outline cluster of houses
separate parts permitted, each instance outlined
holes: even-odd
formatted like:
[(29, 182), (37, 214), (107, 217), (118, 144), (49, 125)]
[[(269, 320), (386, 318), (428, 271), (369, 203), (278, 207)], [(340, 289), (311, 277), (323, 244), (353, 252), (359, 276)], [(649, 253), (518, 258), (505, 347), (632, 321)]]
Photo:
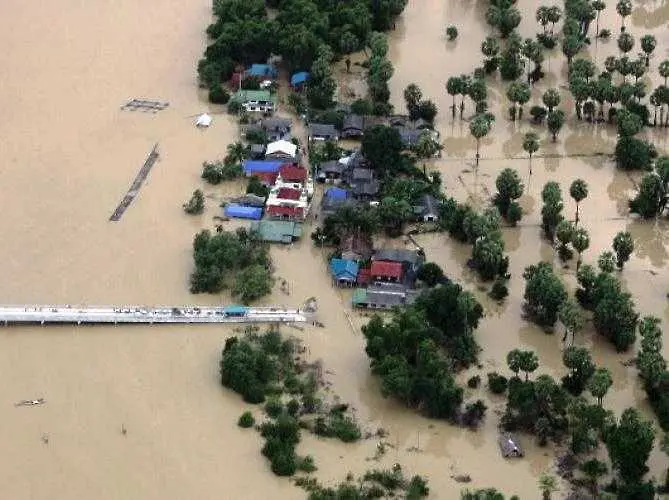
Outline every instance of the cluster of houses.
[(329, 271), (334, 283), (339, 286), (356, 287), (352, 299), (352, 306), (360, 308), (385, 309), (413, 303), (419, 292), (415, 287), (418, 272), (425, 261), (425, 255), (419, 250), (393, 249), (379, 249), (368, 258), (364, 255), (359, 254), (354, 250), (345, 251), (340, 258), (332, 258), (329, 264)]

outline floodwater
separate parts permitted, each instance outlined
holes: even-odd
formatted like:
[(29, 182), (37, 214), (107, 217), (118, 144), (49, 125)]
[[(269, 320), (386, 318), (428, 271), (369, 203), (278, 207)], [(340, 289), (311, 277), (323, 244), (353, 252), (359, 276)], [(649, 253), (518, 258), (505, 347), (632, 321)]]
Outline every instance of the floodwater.
[[(0, 174), (5, 209), (0, 216), (3, 270), (0, 303), (164, 304), (228, 302), (228, 296), (191, 296), (188, 291), (192, 236), (203, 227), (212, 228), (220, 199), (233, 194), (239, 185), (204, 186), (210, 201), (202, 217), (188, 218), (180, 208), (194, 189), (203, 187), (199, 175), (202, 161), (223, 157), (225, 145), (237, 138), (237, 127), (218, 107), (207, 105), (195, 83), (195, 67), (204, 45), (202, 32), (210, 17), (210, 2), (165, 0), (158, 7), (125, 0), (95, 6), (72, 0), (43, 4), (38, 12), (17, 0), (2, 0), (4, 15), (0, 20), (1, 107), (2, 167)], [(289, 481), (274, 478), (261, 454), (258, 434), (236, 428), (236, 418), (246, 407), (239, 398), (220, 388), (217, 378), (219, 351), (230, 329), (204, 325), (193, 327), (14, 328), (0, 332), (0, 418), (0, 437), (6, 457), (0, 471), (4, 497), (17, 499), (298, 498), (302, 495)], [(521, 320), (522, 268), (541, 259), (552, 259), (552, 249), (539, 238), (540, 189), (548, 179), (557, 179), (565, 189), (574, 177), (585, 178), (591, 195), (582, 203), (582, 223), (591, 233), (591, 246), (583, 258), (591, 263), (621, 228), (633, 233), (637, 249), (621, 275), (641, 311), (669, 321), (666, 222), (639, 222), (628, 216), (625, 202), (639, 177), (617, 172), (609, 161), (589, 154), (612, 151), (616, 133), (606, 127), (575, 122), (566, 92), (562, 92), (569, 120), (555, 145), (544, 139), (531, 176), (519, 142), (530, 125), (506, 121), (500, 110), (506, 108), (504, 84), (491, 84), (491, 104), (499, 118), (482, 148), (483, 161), (476, 175), (471, 166), (475, 147), (466, 123), (451, 120), (444, 84), (448, 76), (471, 71), (480, 58), (478, 46), (489, 29), (483, 21), (483, 2), (412, 0), (391, 36), (391, 55), (396, 71), (391, 83), (396, 108), (402, 108), (401, 90), (415, 81), (442, 111), (437, 120), (446, 147), (444, 157), (431, 167), (441, 170), (447, 192), (482, 206), (493, 191), (496, 173), (508, 165), (524, 173), (527, 194), (521, 201), (528, 213), (518, 228), (504, 230), (513, 276), (509, 299), (501, 306), (488, 302), (473, 276), (462, 267), (470, 250), (441, 234), (420, 237), (429, 257), (479, 295), (487, 312), (477, 334), (483, 349), (481, 374), (504, 367), (505, 352), (518, 345), (537, 350), (543, 372), (562, 375), (560, 334), (549, 336)], [(489, 415), (480, 431), (470, 432), (421, 417), (380, 396), (377, 381), (370, 376), (360, 328), (366, 317), (350, 311), (347, 293), (331, 288), (325, 269), (326, 250), (316, 249), (307, 238), (293, 246), (272, 248), (278, 275), (290, 281), (290, 297), (276, 290), (264, 303), (297, 305), (309, 296), (318, 296), (323, 327), (291, 331), (306, 340), (312, 358), (322, 358), (334, 392), (354, 406), (365, 429), (387, 429), (392, 447), (379, 464), (402, 463), (409, 472), (427, 476), (435, 498), (455, 498), (461, 486), (449, 476), (470, 473), (475, 487), (496, 486), (507, 493), (536, 499), (538, 474), (551, 466), (553, 450), (536, 448), (526, 437), (527, 459), (511, 462), (499, 458), (495, 411), (502, 407), (501, 400), (489, 400)], [(319, 478), (331, 482), (370, 467), (378, 440), (346, 445), (305, 436), (299, 452), (315, 454)], [(592, 347), (596, 361), (611, 368), (616, 383), (604, 403), (618, 413), (631, 404), (647, 409), (634, 370), (620, 364), (632, 355), (618, 355), (587, 328), (576, 342)], [(665, 56), (667, 36), (662, 28), (669, 14), (660, 2), (643, 2), (627, 22), (637, 38), (648, 30), (659, 38), (655, 64)], [(133, 203), (118, 224), (106, 221), (156, 141), (162, 155)], [(564, 82), (566, 67), (558, 50), (544, 63), (548, 76), (532, 93), (535, 102), (546, 86)], [(120, 104), (133, 97), (170, 101), (170, 108), (155, 114), (119, 111)], [(523, 36), (536, 32), (532, 2), (521, 2)], [(195, 114), (213, 112), (213, 127), (203, 132), (193, 126)], [(651, 474), (661, 478), (667, 461), (656, 451), (651, 458)], [(597, 61), (616, 50), (614, 41), (589, 48)], [(14, 408), (13, 402), (42, 397), (48, 402), (42, 407)], [(620, 22), (610, 5), (600, 23), (615, 30)], [(457, 42), (445, 42), (444, 29), (449, 23), (461, 28)], [(666, 146), (666, 131), (652, 133), (661, 150)], [(488, 397), (484, 388), (466, 393), (468, 398)], [(562, 274), (573, 285), (573, 266)], [(575, 208), (565, 193), (567, 214)]]

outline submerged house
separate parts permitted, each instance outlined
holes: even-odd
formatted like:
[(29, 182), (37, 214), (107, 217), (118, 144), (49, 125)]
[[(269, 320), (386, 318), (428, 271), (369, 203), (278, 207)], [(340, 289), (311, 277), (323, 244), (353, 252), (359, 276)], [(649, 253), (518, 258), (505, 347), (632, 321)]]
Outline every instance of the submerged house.
[(261, 129), (267, 134), (267, 140), (271, 142), (283, 139), (290, 139), (292, 120), (280, 118), (269, 118), (261, 121)]
[(498, 439), (498, 441), (502, 455), (506, 458), (510, 457), (515, 458), (523, 457), (524, 453), (520, 446), (518, 442), (514, 437), (509, 434), (502, 434)]
[(381, 261), (373, 260), (370, 270), (371, 280), (385, 282), (400, 282), (403, 274), (403, 268), (401, 262), (395, 262)]
[(436, 222), (439, 218), (439, 201), (431, 195), (425, 194), (420, 198), (418, 202), (414, 207), (414, 215), (420, 220), (424, 222)]
[(251, 230), (256, 231), (262, 240), (268, 242), (273, 242), (289, 244), (298, 239), (302, 236), (303, 230), (302, 224), (298, 222), (292, 221), (263, 220), (251, 223)]
[(294, 160), (297, 155), (297, 146), (291, 142), (281, 139), (268, 144), (266, 148), (265, 159), (269, 160), (272, 159)]
[(319, 169), (318, 178), (320, 182), (325, 182), (329, 181), (333, 182), (341, 178), (343, 172), (345, 168), (344, 164), (336, 160), (332, 160), (320, 164)]
[(365, 127), (365, 121), (363, 116), (354, 114), (348, 114), (344, 116), (341, 134), (341, 138), (359, 138), (363, 136)]
[(309, 73), (304, 71), (300, 72), (297, 72), (292, 75), (290, 79), (290, 85), (293, 90), (299, 91), (303, 90), (309, 78)]
[(339, 135), (334, 125), (328, 124), (312, 123), (309, 127), (309, 141), (324, 141), (329, 140), (338, 141)]
[(225, 216), (229, 217), (259, 220), (262, 218), (263, 208), (242, 205), (238, 204), (232, 203), (225, 206), (224, 211)]
[(338, 285), (353, 286), (355, 283), (358, 275), (359, 267), (358, 263), (352, 260), (335, 258), (331, 259), (329, 267), (332, 278)]

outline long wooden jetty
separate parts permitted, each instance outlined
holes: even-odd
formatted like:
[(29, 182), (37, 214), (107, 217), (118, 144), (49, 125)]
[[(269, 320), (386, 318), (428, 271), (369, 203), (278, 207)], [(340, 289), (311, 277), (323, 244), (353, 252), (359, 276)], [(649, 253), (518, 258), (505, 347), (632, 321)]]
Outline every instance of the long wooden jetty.
[(143, 165), (137, 174), (131, 186), (122, 200), (108, 220), (116, 222), (120, 220), (126, 210), (135, 198), (147, 176), (159, 157), (158, 148), (158, 143), (155, 143), (152, 149), (146, 159)]
[(42, 325), (55, 324), (151, 324), (158, 323), (165, 324), (176, 323), (180, 324), (197, 323), (296, 323), (308, 321), (308, 313), (297, 308), (228, 306), (220, 307), (204, 306), (154, 307), (132, 306), (101, 306), (85, 307), (70, 305), (33, 305), (29, 306), (0, 306), (0, 325), (38, 324)]

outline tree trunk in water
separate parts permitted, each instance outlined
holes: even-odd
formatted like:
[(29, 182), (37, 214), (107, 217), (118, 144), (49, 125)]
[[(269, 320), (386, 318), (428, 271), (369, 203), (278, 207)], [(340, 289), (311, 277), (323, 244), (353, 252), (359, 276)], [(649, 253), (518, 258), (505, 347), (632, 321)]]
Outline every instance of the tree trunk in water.
[(576, 206), (575, 224), (576, 227), (578, 225), (579, 219), (579, 204), (577, 201)]
[(479, 163), (479, 156), (480, 158), (479, 151), (479, 144), (480, 140), (478, 139), (476, 139), (476, 167), (478, 167)]

